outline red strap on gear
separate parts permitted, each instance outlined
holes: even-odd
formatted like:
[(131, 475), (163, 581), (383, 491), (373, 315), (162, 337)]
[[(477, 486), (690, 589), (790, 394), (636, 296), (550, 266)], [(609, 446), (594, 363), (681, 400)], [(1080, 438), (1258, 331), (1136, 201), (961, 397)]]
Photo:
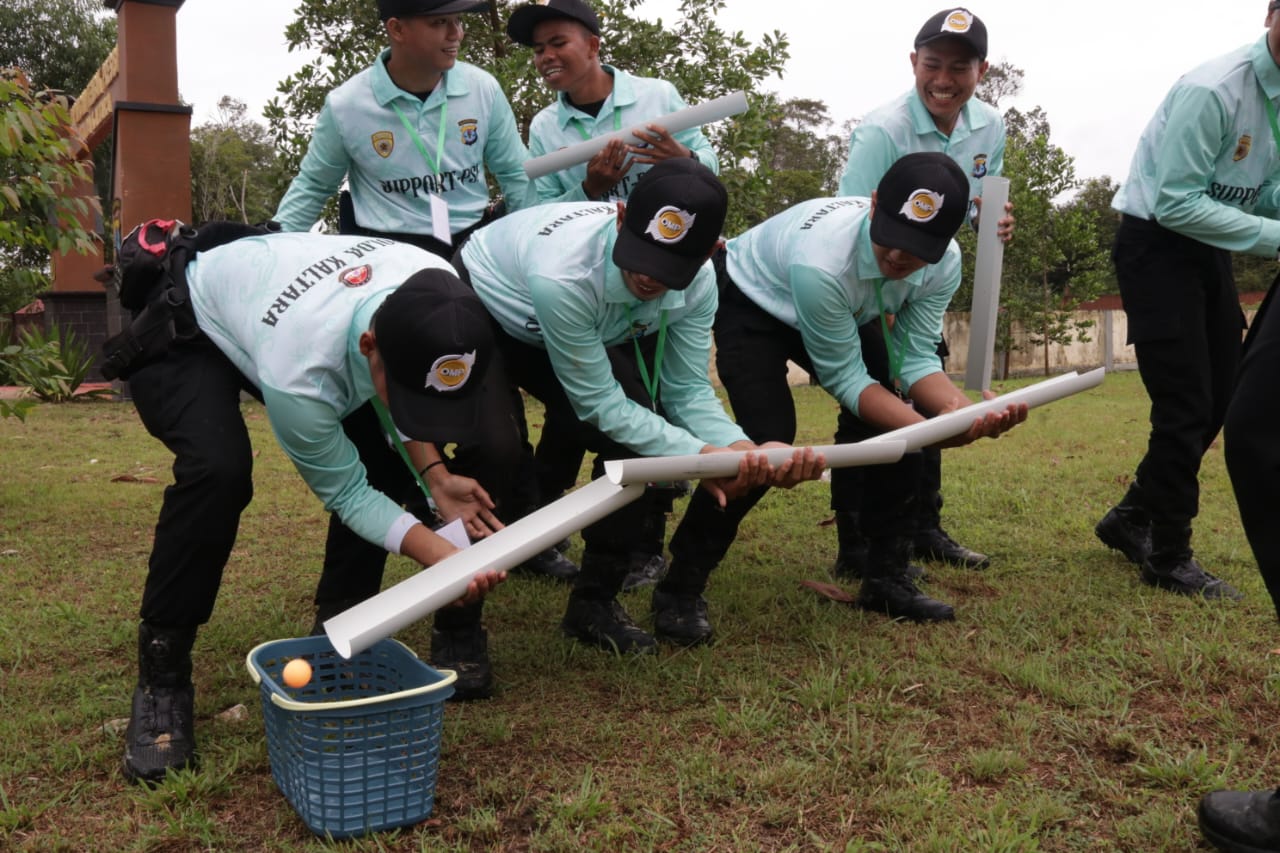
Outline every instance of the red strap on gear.
[[(152, 219), (144, 223), (140, 229), (138, 239), (139, 246), (146, 251), (158, 257), (164, 254), (167, 248), (166, 241), (177, 223), (177, 220)], [(159, 243), (150, 243), (147, 238), (148, 230), (153, 227), (160, 229), (162, 236)]]

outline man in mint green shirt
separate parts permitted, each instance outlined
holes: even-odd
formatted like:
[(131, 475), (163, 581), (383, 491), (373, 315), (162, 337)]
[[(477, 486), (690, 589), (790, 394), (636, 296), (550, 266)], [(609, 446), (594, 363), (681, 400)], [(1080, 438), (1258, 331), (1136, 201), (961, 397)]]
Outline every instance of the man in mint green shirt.
[(1122, 216), (1113, 253), (1130, 339), (1135, 348), (1140, 374), (1151, 401), (1149, 443), (1125, 497), (1102, 518), (1094, 530), (1101, 541), (1138, 565), (1143, 583), (1180, 593), (1208, 598), (1239, 598), (1237, 590), (1204, 569), (1192, 555), (1192, 520), (1198, 512), (1200, 460), (1220, 430), (1235, 381), (1244, 322), (1232, 271), (1230, 252), (1237, 251), (1274, 258), (1280, 250), (1280, 128), (1275, 115), (1280, 98), (1280, 3), (1268, 6), (1265, 34), (1255, 42), (1198, 66), (1177, 81), (1142, 134), (1127, 177), (1112, 202)]

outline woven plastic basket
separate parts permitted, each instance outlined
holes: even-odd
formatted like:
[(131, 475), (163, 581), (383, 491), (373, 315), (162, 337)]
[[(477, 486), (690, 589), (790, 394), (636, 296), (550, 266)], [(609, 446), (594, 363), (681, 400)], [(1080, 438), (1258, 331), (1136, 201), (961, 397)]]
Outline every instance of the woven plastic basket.
[[(431, 669), (403, 644), (388, 638), (348, 660), (341, 657), (324, 636), (268, 641), (249, 652), (245, 664), (260, 689), (270, 764), (277, 786), (310, 829), (318, 835), (343, 838), (416, 823), (429, 816), (433, 807), (445, 699), (452, 695), (456, 673)], [(312, 667), (311, 681), (298, 689), (285, 686), (282, 674), (285, 665), (294, 658), (304, 658)]]

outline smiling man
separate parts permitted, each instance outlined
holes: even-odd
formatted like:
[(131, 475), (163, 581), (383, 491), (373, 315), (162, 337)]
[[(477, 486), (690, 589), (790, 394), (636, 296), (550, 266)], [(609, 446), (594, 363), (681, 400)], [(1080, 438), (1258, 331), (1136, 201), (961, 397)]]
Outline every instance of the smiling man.
[[(988, 70), (986, 25), (966, 8), (951, 8), (936, 13), (918, 30), (910, 57), (915, 87), (867, 115), (854, 130), (838, 194), (844, 196), (867, 197), (893, 163), (907, 153), (938, 152), (950, 156), (967, 175), (971, 221), (976, 225), (983, 176), (1002, 174), (1006, 130), (998, 110), (972, 96)], [(911, 539), (915, 556), (973, 568), (985, 568), (989, 562), (987, 556), (955, 542), (941, 526), (941, 454), (933, 449), (925, 453), (916, 503), (917, 527)], [(835, 515), (840, 546), (834, 568), (838, 576), (855, 578), (861, 575), (867, 545), (858, 534), (857, 509)], [(1014, 227), (1009, 207), (1000, 223), (1001, 239), (1010, 240)], [(949, 352), (940, 335), (936, 350), (943, 359)]]
[[(595, 476), (602, 474), (604, 460), (640, 456), (681, 455), (756, 448), (726, 414), (708, 378), (711, 327), (717, 306), (716, 280), (707, 260), (719, 242), (727, 207), (727, 191), (711, 171), (690, 158), (673, 158), (652, 167), (637, 183), (628, 202), (567, 203), (541, 206), (512, 214), (477, 232), (454, 260), (461, 274), (475, 289), (495, 320), (497, 342), (514, 381), (544, 404), (548, 415), (574, 427), (576, 441), (596, 453)], [(617, 600), (636, 540), (651, 509), (653, 490), (646, 490), (640, 499), (583, 530), (584, 555), (561, 626), (566, 634), (585, 643), (629, 653), (652, 651), (654, 637), (637, 627)], [(749, 453), (735, 478), (701, 481), (710, 503), (720, 505), (746, 488), (770, 482), (781, 487), (818, 476), (821, 467), (810, 453), (772, 470), (765, 459)], [(630, 347), (630, 358), (611, 358), (606, 348), (621, 344)]]
[[(891, 166), (869, 198), (824, 198), (802, 202), (731, 240), (717, 259), (721, 302), (715, 325), (717, 369), (738, 422), (755, 443), (793, 441), (797, 414), (786, 374), (789, 359), (809, 371), (840, 404), (836, 442), (854, 442), (967, 406), (969, 401), (942, 371), (935, 349), (946, 308), (961, 279), (960, 251), (952, 238), (965, 219), (968, 201), (966, 176), (950, 158), (940, 153), (907, 154)], [(859, 532), (870, 543), (858, 605), (891, 617), (926, 622), (954, 619), (953, 608), (922, 593), (911, 575), (907, 556), (913, 524), (909, 511), (922, 454), (909, 452), (896, 464), (832, 470), (832, 504), (839, 513), (862, 503)], [(688, 646), (707, 641), (713, 634), (702, 595), (710, 574), (731, 546), (741, 521), (767, 489), (759, 487), (720, 510), (702, 494), (695, 494), (671, 541), (672, 568), (653, 594), (658, 637)], [(949, 445), (995, 436), (1025, 419), (1026, 407), (1013, 407), (975, 422), (969, 431)], [(865, 477), (866, 502), (848, 488), (855, 471)], [(867, 327), (880, 332), (868, 346)], [(897, 318), (888, 330), (886, 315)]]
[(461, 14), (485, 10), (489, 4), (472, 0), (378, 0), (378, 11), (390, 44), (370, 66), (330, 92), (318, 117), (309, 148), (274, 217), (288, 231), (308, 230), (317, 220), (325, 203), (346, 179), (352, 207), (343, 232), (391, 237), (448, 257), (465, 236), (482, 222), (490, 202), (485, 170), (494, 173), (509, 210), (526, 206), (530, 187), (522, 166), (528, 155), (506, 97), (491, 74), (457, 59), (465, 33)]
[(508, 21), (507, 32), (514, 41), (533, 48), (535, 69), (557, 96), (556, 101), (539, 112), (530, 124), (529, 149), (534, 157), (619, 130), (631, 130), (648, 144), (626, 145), (614, 140), (589, 161), (535, 180), (537, 201), (626, 200), (639, 177), (652, 165), (671, 158), (695, 158), (713, 172), (718, 172), (718, 160), (709, 142), (698, 127), (672, 134), (650, 120), (688, 106), (670, 82), (635, 76), (600, 61), (600, 25), (594, 9), (583, 0), (548, 0), (516, 8)]

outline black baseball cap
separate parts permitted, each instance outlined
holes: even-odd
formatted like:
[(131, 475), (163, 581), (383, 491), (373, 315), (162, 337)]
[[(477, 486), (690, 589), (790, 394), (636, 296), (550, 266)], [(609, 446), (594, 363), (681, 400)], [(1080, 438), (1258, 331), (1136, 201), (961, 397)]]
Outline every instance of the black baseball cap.
[(385, 21), (391, 18), (403, 18), (427, 15), (442, 15), (483, 11), (488, 8), (488, 3), (483, 0), (376, 0), (380, 20)]
[(965, 219), (969, 205), (969, 185), (965, 173), (948, 155), (934, 152), (908, 154), (896, 161), (885, 174), (877, 187), (875, 208), (870, 225), (870, 238), (874, 243), (893, 249), (900, 249), (930, 264), (938, 262)]
[(956, 38), (969, 45), (979, 59), (985, 61), (987, 56), (988, 40), (985, 24), (975, 15), (965, 8), (954, 8), (941, 11), (929, 18), (917, 34), (914, 44), (915, 49), (943, 38)]
[(543, 21), (555, 19), (567, 19), (579, 22), (595, 35), (601, 35), (598, 18), (593, 8), (583, 0), (540, 0), (517, 8), (511, 15), (507, 25), (507, 32), (510, 38), (518, 43), (528, 46), (533, 46), (533, 32), (536, 26)]
[(449, 270), (430, 268), (415, 273), (387, 297), (376, 313), (372, 325), (378, 350), (385, 366), (389, 409), (395, 426), (408, 437), (419, 441), (454, 442), (473, 436), (479, 425), (484, 378), (496, 354), (490, 318), (475, 292)]
[(670, 289), (682, 290), (688, 287), (720, 238), (727, 211), (727, 191), (713, 172), (694, 158), (671, 158), (655, 165), (641, 176), (626, 203), (623, 224), (612, 251), (612, 261), (621, 269), (649, 276)]

